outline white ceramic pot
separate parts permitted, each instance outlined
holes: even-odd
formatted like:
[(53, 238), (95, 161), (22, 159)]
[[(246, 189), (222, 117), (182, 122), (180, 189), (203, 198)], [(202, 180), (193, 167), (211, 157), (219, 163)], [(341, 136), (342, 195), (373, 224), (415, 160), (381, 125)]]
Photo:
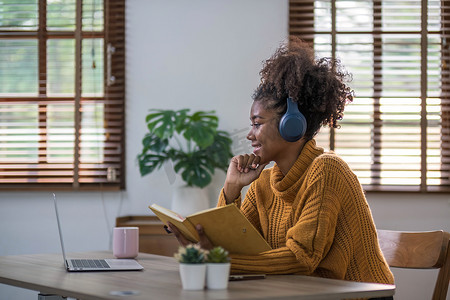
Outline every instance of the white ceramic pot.
[(230, 270), (230, 263), (207, 263), (206, 266), (207, 267), (206, 272), (206, 285), (208, 289), (227, 289), (228, 285)]
[(206, 270), (206, 264), (191, 264), (179, 263), (179, 269), (182, 285), (184, 290), (203, 290), (205, 286)]
[(177, 187), (173, 190), (172, 199), (171, 210), (185, 217), (196, 212), (207, 209), (210, 207), (209, 201), (206, 189), (202, 189), (198, 187), (180, 186), (182, 187)]

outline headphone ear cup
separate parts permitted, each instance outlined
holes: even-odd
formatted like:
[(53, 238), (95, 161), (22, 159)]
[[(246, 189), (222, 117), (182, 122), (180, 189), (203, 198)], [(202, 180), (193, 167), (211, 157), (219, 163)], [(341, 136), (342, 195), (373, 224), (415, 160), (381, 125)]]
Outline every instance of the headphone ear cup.
[(302, 113), (298, 109), (297, 103), (293, 102), (291, 98), (287, 98), (288, 105), (286, 113), (282, 117), (279, 124), (279, 131), (282, 138), (289, 142), (293, 142), (297, 141), (303, 137), (306, 131), (307, 125), (306, 119)]

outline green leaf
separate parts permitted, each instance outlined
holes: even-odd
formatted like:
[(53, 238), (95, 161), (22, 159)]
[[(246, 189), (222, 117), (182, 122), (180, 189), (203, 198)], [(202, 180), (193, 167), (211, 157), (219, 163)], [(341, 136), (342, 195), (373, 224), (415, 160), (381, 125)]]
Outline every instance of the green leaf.
[(163, 152), (166, 147), (167, 147), (169, 143), (169, 139), (162, 139), (155, 135), (151, 134), (147, 134), (144, 138), (142, 142), (144, 147), (143, 152), (144, 153), (148, 151), (152, 151), (158, 153)]
[(182, 134), (180, 133), (188, 126), (187, 123), (189, 119), (187, 112), (190, 110), (188, 109), (183, 109), (176, 112), (175, 121), (175, 129), (178, 134)]
[(215, 130), (212, 128), (207, 127), (203, 124), (200, 122), (193, 122), (190, 127), (185, 130), (184, 137), (188, 140), (192, 140), (201, 148), (205, 148), (211, 145), (214, 141)]
[(192, 122), (200, 122), (205, 124), (206, 125), (215, 129), (218, 127), (218, 118), (215, 114), (215, 111), (198, 111), (193, 114), (190, 118)]
[(165, 110), (154, 109), (152, 109), (148, 111), (153, 112), (155, 113), (151, 113), (146, 116), (146, 123), (147, 123), (151, 120), (160, 115), (161, 115), (161, 113)]
[(176, 112), (172, 110), (155, 110), (158, 112), (147, 115), (146, 120), (149, 131), (157, 136), (162, 139), (168, 139), (172, 137), (174, 133), (175, 129)]
[(206, 148), (214, 142), (214, 137), (218, 124), (218, 118), (214, 115), (214, 111), (210, 111), (206, 112), (202, 111), (198, 111), (189, 117), (188, 121), (185, 125), (184, 131), (183, 135), (185, 139), (189, 141), (193, 140), (199, 148)]
[(210, 175), (214, 173), (214, 166), (209, 165), (207, 156), (202, 153), (198, 152), (193, 155), (187, 158), (182, 161), (177, 162), (174, 167), (175, 172), (181, 172), (182, 179), (186, 182), (188, 186), (197, 186), (202, 188), (206, 186), (211, 182), (212, 178)]
[(138, 155), (138, 160), (140, 172), (141, 176), (144, 176), (152, 172), (156, 169), (159, 169), (166, 160), (167, 159), (163, 156), (154, 154), (142, 154)]
[(204, 150), (209, 154), (209, 159), (210, 163), (215, 167), (213, 168), (218, 168), (226, 172), (229, 164), (229, 160), (233, 155), (231, 149), (232, 140), (227, 132), (222, 131), (218, 131), (215, 137), (215, 140), (213, 144)]
[(187, 184), (189, 186), (197, 186), (202, 188), (206, 186), (210, 183), (212, 179), (210, 174), (207, 169), (202, 166), (198, 165), (196, 166), (189, 166), (191, 167), (185, 169), (181, 174), (183, 179)]

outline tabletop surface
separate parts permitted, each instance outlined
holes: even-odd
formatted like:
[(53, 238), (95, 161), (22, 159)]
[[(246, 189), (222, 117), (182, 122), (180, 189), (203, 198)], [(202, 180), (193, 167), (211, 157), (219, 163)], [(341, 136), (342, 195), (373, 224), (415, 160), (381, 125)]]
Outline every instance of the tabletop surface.
[[(393, 296), (396, 286), (382, 284), (362, 283), (297, 275), (268, 275), (265, 279), (238, 281), (230, 281), (227, 290), (215, 290), (187, 291), (182, 289), (177, 263), (174, 258), (142, 253), (136, 259), (145, 269), (141, 271), (85, 272), (70, 273), (65, 270), (61, 254), (37, 254), (0, 257), (0, 283), (7, 284), (37, 291), (48, 294), (53, 294), (80, 299), (128, 299), (132, 300), (151, 299), (307, 299), (311, 300), (318, 299), (369, 298)], [(69, 258), (113, 258), (111, 252), (70, 253)]]

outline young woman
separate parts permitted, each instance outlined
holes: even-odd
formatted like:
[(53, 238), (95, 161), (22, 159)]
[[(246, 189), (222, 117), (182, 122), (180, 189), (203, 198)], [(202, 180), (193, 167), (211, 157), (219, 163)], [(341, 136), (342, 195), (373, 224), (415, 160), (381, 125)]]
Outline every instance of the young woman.
[[(234, 156), (231, 160), (224, 186), (219, 197), (218, 206), (235, 203), (274, 249), (255, 256), (232, 254), (232, 273), (301, 274), (356, 281), (394, 284), (394, 279), (379, 247), (375, 227), (369, 207), (358, 179), (345, 162), (333, 152), (326, 152), (316, 145), (314, 138), (323, 124), (337, 129), (337, 122), (342, 118), (345, 105), (353, 100), (353, 92), (345, 83), (348, 74), (341, 70), (338, 62), (323, 58), (316, 60), (311, 48), (298, 39), (291, 38), (289, 44), (281, 46), (272, 57), (265, 62), (261, 74), (261, 82), (254, 94), (250, 115), (251, 129), (247, 137), (252, 143), (253, 153)], [(202, 232), (202, 227), (197, 227), (202, 238), (200, 244), (207, 249), (211, 247), (208, 239)], [(174, 226), (170, 226), (182, 245), (188, 243)], [(250, 184), (245, 199), (241, 200), (241, 189)], [(276, 162), (272, 168), (264, 169), (270, 161)]]

